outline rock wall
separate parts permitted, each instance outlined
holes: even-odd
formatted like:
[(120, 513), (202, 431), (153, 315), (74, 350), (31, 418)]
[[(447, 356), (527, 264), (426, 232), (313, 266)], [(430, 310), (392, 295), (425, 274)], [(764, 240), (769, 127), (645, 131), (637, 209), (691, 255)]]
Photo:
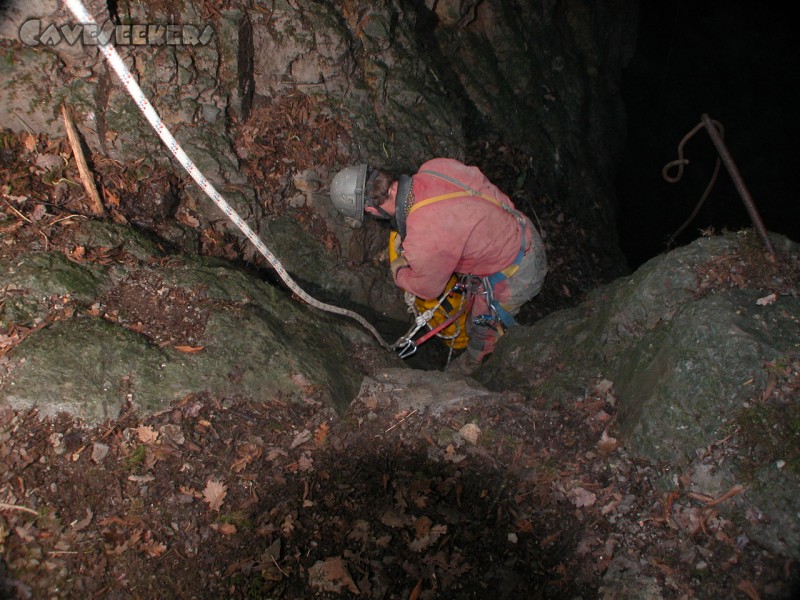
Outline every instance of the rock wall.
[(590, 388), (603, 379), (618, 406), (618, 420), (613, 429), (631, 453), (668, 466), (659, 485), (667, 491), (682, 489), (719, 496), (730, 490), (746, 491), (736, 501), (736, 515), (747, 515), (749, 536), (782, 553), (799, 554), (800, 532), (796, 519), (800, 465), (796, 444), (800, 429), (800, 408), (797, 391), (800, 380), (800, 302), (796, 285), (800, 271), (800, 245), (779, 235), (771, 236), (778, 258), (770, 261), (752, 231), (705, 238), (649, 261), (633, 274), (596, 289), (580, 307), (553, 313), (530, 327), (513, 328), (498, 344), (498, 349), (475, 376), (495, 389), (516, 389), (532, 396), (562, 402), (565, 410), (579, 402)]

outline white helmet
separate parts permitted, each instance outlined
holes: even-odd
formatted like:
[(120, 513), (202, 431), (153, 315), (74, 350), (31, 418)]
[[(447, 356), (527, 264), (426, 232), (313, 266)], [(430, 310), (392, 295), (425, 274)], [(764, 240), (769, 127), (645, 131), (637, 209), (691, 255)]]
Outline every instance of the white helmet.
[(374, 169), (368, 181), (368, 165), (362, 164), (343, 169), (335, 175), (331, 184), (330, 193), (332, 204), (343, 216), (354, 219), (359, 222), (363, 222), (364, 216), (365, 198), (369, 192), (369, 188), (378, 172)]

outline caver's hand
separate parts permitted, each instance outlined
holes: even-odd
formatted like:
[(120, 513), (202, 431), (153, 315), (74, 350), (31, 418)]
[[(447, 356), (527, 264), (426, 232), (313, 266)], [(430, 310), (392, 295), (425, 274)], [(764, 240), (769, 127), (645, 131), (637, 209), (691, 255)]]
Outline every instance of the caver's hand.
[(398, 270), (409, 266), (408, 262), (404, 255), (399, 255), (395, 260), (390, 263), (390, 268), (392, 275), (392, 277), (396, 279), (396, 275)]

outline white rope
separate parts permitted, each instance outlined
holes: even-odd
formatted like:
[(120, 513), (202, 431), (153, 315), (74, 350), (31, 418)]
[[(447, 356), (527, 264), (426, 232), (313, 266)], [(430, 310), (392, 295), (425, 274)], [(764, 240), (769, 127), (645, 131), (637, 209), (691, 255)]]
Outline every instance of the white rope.
[[(166, 146), (191, 177), (219, 208), (239, 229), (267, 260), (285, 283), (295, 294), (310, 305), (321, 310), (355, 319), (372, 333), (384, 348), (391, 349), (375, 328), (360, 315), (352, 311), (318, 301), (309, 295), (296, 284), (278, 260), (269, 250), (257, 235), (230, 206), (201, 172), (177, 142), (142, 91), (137, 82), (112, 44), (99, 44), (101, 52), (114, 70), (137, 105)], [(64, 0), (64, 3), (79, 23), (96, 25), (96, 21), (88, 12), (80, 0)]]

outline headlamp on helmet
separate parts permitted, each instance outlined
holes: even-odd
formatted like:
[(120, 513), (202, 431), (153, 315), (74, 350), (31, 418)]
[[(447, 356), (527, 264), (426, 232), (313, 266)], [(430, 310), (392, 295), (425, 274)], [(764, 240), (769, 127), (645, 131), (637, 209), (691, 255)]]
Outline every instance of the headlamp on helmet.
[(362, 164), (343, 169), (336, 174), (331, 184), (330, 193), (332, 204), (345, 217), (362, 223), (364, 219), (364, 211), (366, 199), (369, 195), (369, 191), (378, 173), (377, 169), (368, 174), (369, 169), (367, 164)]

